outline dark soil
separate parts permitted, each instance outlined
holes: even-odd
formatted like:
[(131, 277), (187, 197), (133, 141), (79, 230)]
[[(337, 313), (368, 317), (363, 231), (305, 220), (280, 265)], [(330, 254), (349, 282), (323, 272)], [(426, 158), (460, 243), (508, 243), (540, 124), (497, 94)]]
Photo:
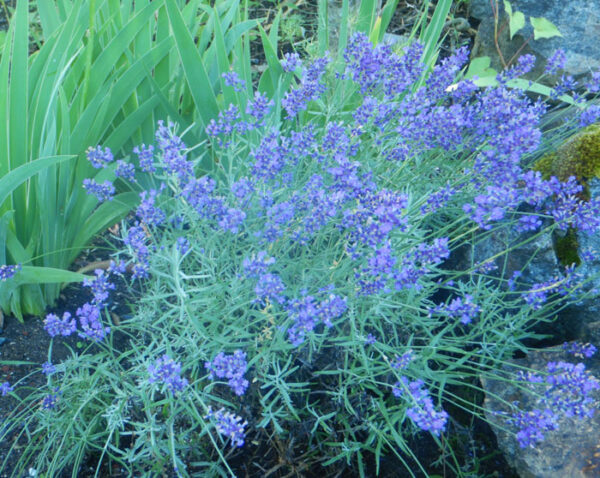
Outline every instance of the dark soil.
[[(76, 350), (77, 336), (54, 339), (51, 357), (49, 355), (50, 337), (44, 329), (42, 320), (38, 318), (27, 318), (23, 324), (13, 317), (8, 317), (5, 322), (5, 329), (0, 335), (0, 339), (3, 343), (0, 347), (0, 361), (26, 361), (28, 365), (1, 365), (0, 382), (8, 381), (14, 387), (17, 394), (21, 399), (25, 399), (32, 389), (47, 388), (47, 377), (41, 373), (41, 364), (49, 360), (53, 363), (59, 363), (72, 355), (72, 350)], [(18, 449), (25, 444), (22, 439), (11, 455), (7, 464), (2, 468), (2, 463), (16, 439), (16, 433), (6, 437), (0, 444), (0, 478), (9, 477), (18, 459)], [(62, 311), (73, 310), (71, 305), (82, 305), (86, 299), (79, 288), (73, 287), (65, 290), (64, 298), (60, 300), (54, 311), (62, 315)], [(4, 423), (7, 416), (15, 409), (20, 409), (18, 400), (8, 395), (0, 398), (0, 423)]]
[[(20, 399), (24, 400), (32, 390), (47, 388), (47, 378), (41, 371), (41, 365), (48, 361), (54, 364), (61, 363), (75, 353), (79, 353), (84, 341), (75, 335), (67, 337), (56, 337), (52, 340), (45, 330), (42, 318), (27, 316), (22, 324), (14, 317), (9, 316), (4, 318), (4, 329), (0, 329), (0, 379), (0, 383), (8, 381), (14, 388)], [(72, 266), (70, 270), (78, 270), (109, 258), (109, 252), (117, 246), (116, 240), (107, 232), (94, 241), (91, 248), (82, 253)], [(48, 311), (60, 316), (65, 312), (75, 313), (76, 309), (91, 299), (91, 292), (79, 284), (65, 286), (55, 306)], [(9, 477), (18, 460), (19, 450), (26, 442), (23, 437), (10, 455), (7, 464), (2, 468), (2, 464), (18, 435), (18, 431), (0, 442), (0, 478)], [(117, 289), (111, 293), (110, 311), (118, 315), (128, 313), (127, 298), (129, 289), (123, 281), (119, 282), (114, 280)], [(4, 397), (0, 396), (0, 436), (3, 429), (2, 425), (7, 417), (16, 409), (20, 409), (18, 400), (10, 395)], [(24, 361), (27, 365), (3, 365), (4, 361)], [(123, 340), (116, 336), (114, 343), (123, 346)], [(103, 476), (119, 476), (112, 473)], [(52, 345), (51, 356), (49, 353), (51, 341)], [(84, 473), (77, 476), (85, 477)]]

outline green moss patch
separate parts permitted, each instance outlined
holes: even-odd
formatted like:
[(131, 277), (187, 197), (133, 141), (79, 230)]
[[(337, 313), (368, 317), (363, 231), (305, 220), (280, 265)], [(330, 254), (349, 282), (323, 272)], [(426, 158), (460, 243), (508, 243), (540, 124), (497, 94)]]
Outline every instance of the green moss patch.
[(570, 227), (564, 237), (560, 237), (555, 233), (553, 239), (554, 250), (557, 258), (561, 265), (565, 266), (569, 266), (574, 263), (578, 266), (582, 262), (578, 254), (578, 247), (579, 247), (576, 230)]
[(535, 163), (533, 169), (541, 172), (544, 179), (548, 179), (552, 176), (556, 176), (560, 181), (565, 181), (571, 176), (575, 176), (581, 183), (585, 184), (588, 179), (595, 177), (600, 177), (600, 124), (594, 124), (586, 128), (568, 140), (554, 152), (547, 154)]

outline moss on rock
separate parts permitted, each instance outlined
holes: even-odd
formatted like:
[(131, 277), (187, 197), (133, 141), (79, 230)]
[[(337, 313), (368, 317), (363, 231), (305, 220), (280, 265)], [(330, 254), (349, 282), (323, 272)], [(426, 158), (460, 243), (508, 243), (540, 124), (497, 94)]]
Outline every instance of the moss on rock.
[(564, 266), (569, 266), (573, 264), (579, 265), (582, 263), (578, 253), (579, 245), (576, 230), (572, 228), (569, 228), (564, 236), (558, 236), (556, 233), (553, 238), (553, 245), (556, 256), (560, 264)]
[[(570, 138), (555, 151), (545, 155), (534, 164), (533, 169), (541, 172), (544, 179), (548, 179), (552, 176), (556, 176), (559, 180), (565, 181), (573, 175), (584, 186), (584, 190), (581, 194), (581, 199), (589, 201), (589, 190), (586, 182), (593, 177), (600, 177), (600, 124), (592, 124)], [(578, 254), (578, 243), (576, 230), (570, 228), (564, 236), (554, 236), (554, 248), (557, 258), (562, 265), (567, 266), (574, 263), (579, 265), (581, 260)]]
[(533, 169), (541, 172), (544, 179), (548, 179), (552, 176), (556, 176), (560, 181), (565, 181), (571, 176), (575, 176), (584, 186), (589, 178), (600, 177), (600, 124), (594, 124), (584, 129), (569, 139), (554, 152), (547, 154), (535, 163)]

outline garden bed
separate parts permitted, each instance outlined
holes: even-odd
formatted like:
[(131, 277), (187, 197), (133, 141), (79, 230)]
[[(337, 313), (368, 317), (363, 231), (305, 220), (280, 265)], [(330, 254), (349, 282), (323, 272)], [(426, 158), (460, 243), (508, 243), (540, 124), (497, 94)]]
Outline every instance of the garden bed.
[[(527, 60), (486, 90), (460, 76), (469, 56), (464, 48), (473, 33), (463, 21), (439, 23), (436, 35), (447, 33), (433, 74), (426, 65), (437, 56), (412, 44), (399, 56), (386, 45), (373, 46), (365, 32), (349, 35), (344, 64), (328, 64), (333, 58), (304, 59), (290, 54), (304, 21), (316, 12), (314, 2), (292, 9), (276, 52), (265, 38), (251, 42), (252, 71), (229, 64), (225, 39), (216, 30), (212, 69), (183, 54), (196, 48), (182, 15), (171, 2), (160, 19), (171, 26), (186, 74), (204, 75), (206, 90), (196, 91), (186, 78), (174, 78), (177, 113), (192, 124), (180, 137), (176, 125), (159, 121), (153, 148), (116, 143), (126, 159), (116, 161), (109, 148), (90, 149), (77, 167), (88, 168), (79, 200), (91, 216), (110, 203), (134, 212), (71, 265), (70, 278), (104, 264), (79, 287), (67, 286), (44, 321), (28, 316), (23, 324), (8, 316), (0, 340), (2, 394), (0, 398), (0, 464), (11, 451), (0, 478), (38, 462), (45, 469), (29, 471), (68, 476), (219, 476), (276, 477), (398, 476), (400, 469), (414, 477), (517, 476), (500, 452), (484, 406), (485, 381), (505, 379), (527, 391), (526, 380), (564, 394), (554, 376), (527, 375), (510, 361), (540, 344), (535, 325), (554, 320), (557, 307), (592, 296), (575, 267), (558, 264), (548, 239), (559, 231), (600, 228), (594, 213), (600, 198), (581, 198), (582, 187), (573, 180), (557, 180), (524, 169), (522, 164), (541, 155), (543, 108), (509, 83), (527, 69)], [(556, 429), (553, 420), (531, 423), (531, 413), (508, 401), (499, 417), (521, 447), (535, 445), (543, 432)], [(417, 6), (401, 1), (388, 31), (403, 36), (415, 27)], [(588, 413), (596, 380), (583, 373), (575, 378), (589, 382), (577, 392), (578, 414)], [(1, 269), (2, 281), (26, 277), (34, 269), (26, 266)], [(255, 15), (273, 20), (273, 7), (258, 6)], [(453, 15), (466, 17), (466, 4), (460, 1)], [(310, 40), (316, 32), (308, 26), (301, 35)], [(143, 104), (151, 85), (138, 91)], [(140, 13), (154, 19), (151, 4)], [(540, 273), (538, 253), (548, 266)], [(205, 138), (190, 149), (183, 143)], [(118, 108), (114, 132), (123, 119)], [(128, 61), (114, 49), (114, 60)], [(267, 95), (253, 92), (258, 83)]]

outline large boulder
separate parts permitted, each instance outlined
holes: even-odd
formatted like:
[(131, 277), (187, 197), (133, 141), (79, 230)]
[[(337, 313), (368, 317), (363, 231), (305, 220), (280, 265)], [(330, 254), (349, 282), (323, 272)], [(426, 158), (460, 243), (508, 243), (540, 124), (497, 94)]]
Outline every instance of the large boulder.
[[(600, 50), (598, 46), (600, 27), (600, 12), (597, 2), (586, 0), (511, 0), (512, 11), (521, 11), (526, 17), (526, 26), (510, 41), (508, 28), (504, 27), (498, 39), (500, 49), (506, 61), (518, 52), (522, 54), (529, 53), (535, 55), (538, 59), (536, 67), (529, 77), (534, 78), (543, 72), (546, 59), (557, 49), (563, 49), (567, 55), (566, 72), (576, 77), (584, 76), (600, 67)], [(470, 6), (470, 15), (481, 21), (473, 50), (473, 57), (488, 56), (492, 59), (492, 67), (499, 71), (503, 68), (495, 43), (494, 34), (494, 18), (490, 0), (472, 0)], [(543, 17), (555, 24), (563, 36), (536, 40), (532, 38), (533, 30), (529, 22), (529, 17)], [(502, 0), (491, 0), (498, 3), (500, 15), (499, 22), (500, 26), (508, 22)], [(525, 48), (520, 49), (529, 38), (531, 39)]]
[[(578, 253), (581, 260), (579, 271), (583, 279), (583, 290), (587, 293), (587, 297), (565, 311), (576, 317), (576, 321), (583, 324), (584, 328), (581, 334), (582, 340), (593, 342), (600, 350), (600, 233), (589, 233), (578, 231), (577, 236)], [(600, 197), (600, 179), (594, 178), (588, 182), (589, 195), (593, 199)]]
[[(596, 411), (592, 418), (583, 419), (563, 417), (560, 421), (558, 430), (545, 433), (545, 439), (534, 447), (521, 448), (515, 436), (516, 430), (507, 426), (505, 418), (496, 412), (508, 412), (505, 404), (518, 401), (522, 410), (530, 411), (535, 408), (532, 398), (507, 381), (481, 380), (486, 394), (484, 405), (485, 414), (497, 438), (499, 447), (504, 454), (509, 464), (514, 467), (521, 478), (591, 478), (600, 476), (600, 412)], [(549, 361), (569, 361), (566, 356), (554, 349), (534, 351), (525, 358), (512, 361), (516, 365), (534, 371), (543, 371)], [(594, 377), (600, 377), (600, 360), (589, 359), (585, 366)]]

